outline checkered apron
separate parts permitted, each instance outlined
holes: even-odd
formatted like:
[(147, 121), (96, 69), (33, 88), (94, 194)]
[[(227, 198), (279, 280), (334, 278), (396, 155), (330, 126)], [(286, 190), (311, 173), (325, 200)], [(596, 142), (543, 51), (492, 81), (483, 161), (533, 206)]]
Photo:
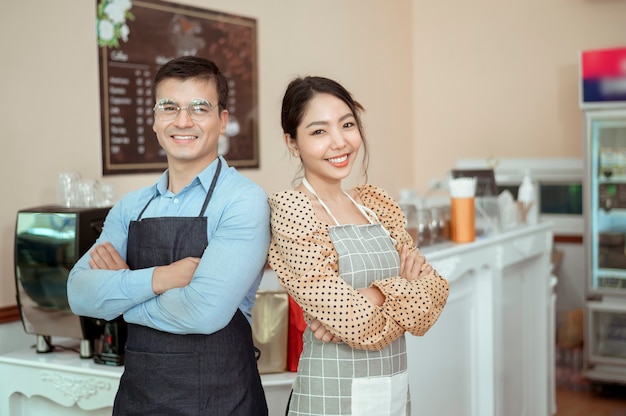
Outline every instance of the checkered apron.
[[(301, 415), (404, 416), (410, 414), (406, 347), (404, 335), (380, 352), (353, 349), (344, 343), (325, 343), (315, 339), (308, 326), (303, 335), (304, 344), (298, 367), (298, 374), (294, 384), (288, 414), (292, 416)], [(379, 222), (363, 225), (339, 225), (330, 227), (330, 237), (339, 256), (339, 276), (356, 289), (365, 288), (377, 280), (399, 275), (399, 257), (389, 233)], [(364, 207), (356, 204), (363, 211)]]

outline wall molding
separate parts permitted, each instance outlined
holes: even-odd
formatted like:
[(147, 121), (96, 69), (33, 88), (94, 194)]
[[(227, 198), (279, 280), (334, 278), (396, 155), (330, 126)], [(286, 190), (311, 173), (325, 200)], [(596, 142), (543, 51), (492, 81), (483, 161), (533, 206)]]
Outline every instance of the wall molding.
[(0, 307), (0, 324), (8, 323), (21, 320), (19, 310), (17, 305), (10, 306)]

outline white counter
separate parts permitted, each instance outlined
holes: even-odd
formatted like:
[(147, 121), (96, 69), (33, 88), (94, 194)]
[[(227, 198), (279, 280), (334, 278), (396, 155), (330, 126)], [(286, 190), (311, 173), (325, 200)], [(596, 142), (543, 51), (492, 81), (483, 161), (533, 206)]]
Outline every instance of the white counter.
[(422, 337), (407, 336), (412, 404), (412, 415), (427, 416), (521, 416), (525, 415), (542, 416), (552, 414), (554, 387), (554, 306), (551, 258), (552, 238), (551, 222), (528, 226), (466, 244), (447, 243), (421, 249), (435, 269), (451, 283), (448, 302), (437, 323)]
[[(423, 337), (407, 336), (413, 416), (544, 416), (550, 414), (554, 391), (554, 328), (554, 303), (551, 282), (551, 265), (552, 229), (550, 223), (521, 228), (471, 243), (454, 245), (450, 243), (427, 247), (422, 250), (439, 273), (450, 281), (450, 294), (447, 305), (434, 327)], [(30, 415), (110, 415), (122, 368), (95, 364), (91, 359), (81, 359), (73, 352), (38, 354), (33, 349), (0, 355), (0, 416)], [(294, 373), (262, 375), (271, 416), (283, 416)]]
[[(48, 353), (37, 353), (33, 348), (0, 355), (0, 416), (37, 416), (41, 415), (60, 416), (86, 415), (93, 416), (110, 416), (114, 399), (123, 367), (108, 366), (94, 363), (92, 359), (81, 359), (78, 353), (73, 351), (63, 351)], [(271, 416), (284, 415), (286, 405), (295, 373), (283, 373), (279, 374), (265, 374), (261, 376)]]

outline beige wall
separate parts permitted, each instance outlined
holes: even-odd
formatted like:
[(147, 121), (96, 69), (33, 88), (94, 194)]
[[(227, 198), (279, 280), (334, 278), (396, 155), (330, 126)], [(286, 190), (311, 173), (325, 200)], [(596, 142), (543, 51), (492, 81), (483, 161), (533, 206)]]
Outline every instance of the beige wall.
[(515, 1), (484, 0), (467, 2), (452, 0), (425, 1), (415, 0), (413, 11), (413, 151), (415, 160), (419, 160), (414, 169), (415, 185), (424, 191), (431, 178), (441, 175), (460, 158), (563, 157), (582, 157), (583, 119), (578, 104), (578, 57), (581, 50), (622, 46), (626, 45), (626, 2), (619, 0), (537, 0)]
[[(579, 156), (581, 152), (581, 116), (577, 106), (577, 54), (580, 49), (611, 46), (626, 42), (626, 2), (615, 0), (570, 0), (510, 2), (487, 0), (476, 2), (406, 0), (380, 1), (317, 0), (303, 1), (274, 0), (250, 1), (187, 0), (180, 3), (257, 18), (258, 29), (260, 140), (260, 169), (241, 171), (270, 192), (289, 187), (295, 170), (283, 147), (278, 114), (283, 89), (294, 75), (322, 74), (343, 82), (366, 107), (365, 120), (371, 153), (370, 181), (388, 189), (394, 195), (408, 185), (424, 190), (429, 179), (443, 176), (459, 157), (483, 157)], [(56, 176), (60, 171), (74, 170), (115, 185), (119, 194), (153, 182), (157, 175), (126, 175), (101, 177), (97, 52), (95, 40), (95, 0), (57, 0), (53, 2), (23, 0), (8, 2), (0, 15), (1, 89), (6, 99), (0, 118), (4, 133), (0, 172), (5, 181), (4, 201), (0, 206), (0, 307), (14, 304), (13, 239), (16, 212), (21, 208), (52, 203), (56, 201)]]
[[(377, 0), (355, 2), (330, 0), (300, 1), (274, 0), (248, 1), (188, 0), (180, 3), (257, 18), (260, 122), (260, 169), (241, 171), (265, 188), (268, 193), (290, 187), (296, 169), (287, 156), (282, 139), (279, 116), (282, 94), (288, 82), (296, 75), (311, 74), (325, 75), (343, 82), (368, 109), (364, 119), (370, 139), (371, 159), (370, 180), (395, 193), (398, 187), (411, 185), (410, 119), (411, 95), (411, 4), (409, 0), (394, 1), (394, 8)], [(5, 97), (6, 107), (1, 116), (3, 123), (3, 151), (0, 155), (0, 173), (5, 180), (5, 197), (0, 207), (0, 307), (15, 303), (13, 260), (13, 239), (16, 211), (23, 208), (56, 202), (56, 177), (60, 171), (73, 170), (81, 172), (83, 176), (113, 183), (120, 194), (155, 181), (156, 175), (130, 175), (101, 177), (101, 164), (97, 49), (95, 37), (95, 0), (57, 0), (50, 2), (35, 0), (9, 1), (0, 15), (1, 89)], [(388, 73), (392, 62), (393, 74)]]

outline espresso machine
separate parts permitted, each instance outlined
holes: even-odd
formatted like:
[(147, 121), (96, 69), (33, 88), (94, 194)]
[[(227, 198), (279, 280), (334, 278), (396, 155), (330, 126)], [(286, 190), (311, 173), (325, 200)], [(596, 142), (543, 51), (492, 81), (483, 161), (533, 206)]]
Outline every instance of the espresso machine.
[(52, 352), (54, 348), (52, 337), (74, 338), (80, 341), (79, 353), (81, 358), (93, 358), (95, 362), (110, 365), (122, 365), (126, 338), (126, 324), (121, 317), (111, 321), (79, 316), (75, 315), (70, 309), (67, 297), (67, 281), (70, 270), (82, 255), (89, 250), (102, 231), (103, 224), (110, 207), (69, 208), (51, 205), (20, 210), (17, 214), (15, 237), (15, 277), (17, 302), (25, 332), (37, 336), (36, 349), (38, 353)]

